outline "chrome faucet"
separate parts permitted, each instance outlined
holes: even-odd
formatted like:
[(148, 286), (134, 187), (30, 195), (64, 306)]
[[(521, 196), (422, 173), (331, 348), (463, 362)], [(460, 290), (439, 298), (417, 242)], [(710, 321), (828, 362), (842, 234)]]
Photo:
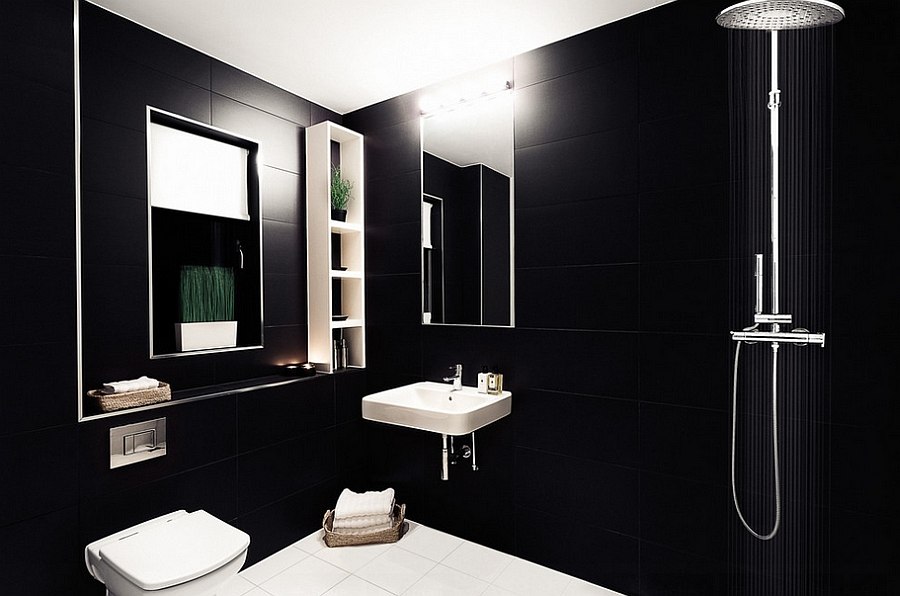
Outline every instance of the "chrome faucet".
[(462, 389), (462, 364), (457, 364), (448, 368), (454, 371), (454, 375), (450, 377), (445, 377), (442, 379), (446, 382), (452, 382), (453, 386), (452, 391), (458, 391)]

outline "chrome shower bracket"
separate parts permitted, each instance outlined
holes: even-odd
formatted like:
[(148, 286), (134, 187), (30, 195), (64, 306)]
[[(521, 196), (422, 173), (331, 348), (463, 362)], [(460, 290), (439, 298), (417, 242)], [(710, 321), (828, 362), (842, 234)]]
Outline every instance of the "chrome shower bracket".
[(786, 324), (788, 325), (792, 323), (792, 314), (768, 314), (758, 313), (754, 315), (754, 323), (761, 324)]

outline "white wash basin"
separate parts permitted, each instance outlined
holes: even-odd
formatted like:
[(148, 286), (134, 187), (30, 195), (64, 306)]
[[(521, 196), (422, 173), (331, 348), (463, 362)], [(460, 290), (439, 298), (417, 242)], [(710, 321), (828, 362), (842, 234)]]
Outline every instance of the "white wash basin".
[(365, 396), (362, 400), (362, 414), (364, 419), (450, 435), (462, 435), (470, 433), (508, 415), (511, 411), (511, 392), (505, 390), (499, 395), (490, 395), (477, 392), (476, 388), (468, 387), (453, 391), (450, 384), (425, 381), (396, 388)]

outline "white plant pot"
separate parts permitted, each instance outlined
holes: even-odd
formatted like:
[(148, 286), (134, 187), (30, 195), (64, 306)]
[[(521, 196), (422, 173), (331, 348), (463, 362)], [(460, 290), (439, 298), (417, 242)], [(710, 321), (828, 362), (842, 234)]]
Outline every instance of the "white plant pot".
[(237, 321), (216, 321), (212, 322), (176, 323), (175, 329), (176, 351), (187, 351), (222, 348), (235, 347), (236, 343)]

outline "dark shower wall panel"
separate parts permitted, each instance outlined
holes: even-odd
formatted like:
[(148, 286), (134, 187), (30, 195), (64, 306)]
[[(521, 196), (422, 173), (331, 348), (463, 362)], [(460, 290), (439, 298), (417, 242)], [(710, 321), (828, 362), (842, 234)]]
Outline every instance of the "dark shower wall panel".
[[(887, 272), (896, 267), (900, 250), (895, 227), (900, 218), (897, 200), (898, 177), (896, 140), (900, 135), (900, 124), (891, 95), (880, 91), (886, 72), (897, 70), (898, 40), (896, 32), (900, 12), (895, 1), (875, 0), (847, 6), (847, 18), (835, 27), (834, 80), (834, 192), (832, 242), (832, 335), (830, 341), (832, 384), (831, 573), (834, 594), (862, 593), (891, 594), (900, 592), (900, 574), (896, 570), (896, 531), (900, 524), (897, 508), (897, 456), (900, 446), (900, 411), (896, 400), (898, 376), (896, 343), (887, 331), (896, 319), (895, 276)], [(859, 89), (873, 89), (860, 98)]]
[[(0, 112), (0, 182), (2, 186), (4, 212), (0, 219), (0, 299), (4, 316), (0, 320), (0, 372), (4, 380), (0, 406), (0, 477), (4, 478), (0, 492), (0, 544), (4, 545), (0, 571), (8, 582), (3, 588), (11, 593), (65, 593), (78, 564), (75, 554), (77, 527), (77, 466), (76, 404), (75, 315), (71, 299), (75, 293), (74, 215), (74, 106), (71, 38), (72, 8), (65, 3), (38, 1), (4, 7), (4, 17), (0, 21), (0, 48), (9, 58), (0, 63), (0, 85), (3, 89), (3, 108)], [(45, 561), (49, 567), (36, 567), (36, 561)]]

